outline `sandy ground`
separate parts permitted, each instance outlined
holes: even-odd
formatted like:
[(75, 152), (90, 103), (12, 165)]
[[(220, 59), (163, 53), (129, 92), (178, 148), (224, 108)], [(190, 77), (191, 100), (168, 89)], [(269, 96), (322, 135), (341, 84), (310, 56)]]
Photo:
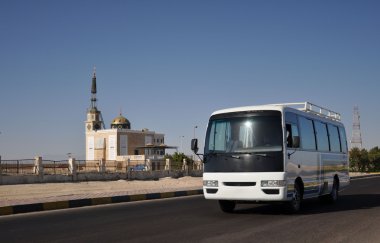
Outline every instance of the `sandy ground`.
[(361, 172), (350, 172), (350, 177), (362, 176), (371, 175), (380, 175), (380, 172), (367, 173)]
[(124, 180), (95, 182), (61, 183), (29, 184), (17, 185), (0, 185), (0, 206), (16, 205), (32, 203), (37, 203), (89, 198), (105, 197), (123, 195), (129, 195), (177, 191), (202, 189), (202, 177), (183, 177), (178, 179), (168, 178), (163, 178), (157, 181), (128, 181)]

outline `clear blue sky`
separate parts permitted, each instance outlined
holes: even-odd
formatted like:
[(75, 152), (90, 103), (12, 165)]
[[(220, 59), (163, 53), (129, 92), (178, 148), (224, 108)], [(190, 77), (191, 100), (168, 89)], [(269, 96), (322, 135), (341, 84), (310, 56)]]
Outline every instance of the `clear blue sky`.
[(98, 104), (108, 127), (113, 118), (118, 115), (120, 108), (132, 124), (132, 129), (148, 128), (166, 134), (166, 144), (180, 146), (180, 136), (184, 136), (183, 145), (186, 153), (190, 153), (189, 144), (193, 134), (193, 127), (197, 124), (196, 135), (203, 139), (209, 115), (215, 110), (230, 107), (271, 103), (310, 101), (341, 113), (349, 138), (351, 134), (353, 106), (358, 104), (361, 115), (362, 138), (366, 149), (380, 145), (379, 113), (380, 75), (380, 1), (263, 1), (195, 1), (138, 0), (134, 1), (37, 1), (1, 0), (0, 5), (0, 153), (3, 159), (31, 158), (39, 154), (48, 159), (66, 158), (69, 151), (77, 158), (84, 158), (85, 150), (84, 124), (86, 111), (90, 104), (90, 88), (93, 65), (97, 66)]

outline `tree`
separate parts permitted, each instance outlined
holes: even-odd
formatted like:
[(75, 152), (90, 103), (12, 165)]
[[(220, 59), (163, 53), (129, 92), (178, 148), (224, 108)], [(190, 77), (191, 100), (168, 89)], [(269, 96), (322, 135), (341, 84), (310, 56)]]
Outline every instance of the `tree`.
[(165, 157), (166, 160), (167, 158), (171, 160), (171, 164), (172, 168), (178, 169), (182, 169), (183, 161), (183, 159), (185, 159), (188, 166), (191, 167), (193, 162), (194, 161), (183, 153), (180, 153), (176, 152), (172, 155), (166, 154)]
[(368, 154), (368, 158), (370, 166), (372, 171), (380, 171), (380, 150), (378, 146), (375, 147), (369, 150)]
[(349, 153), (350, 169), (351, 171), (370, 172), (376, 171), (380, 171), (380, 148), (377, 146), (368, 151), (364, 149), (359, 150), (359, 149), (355, 147), (351, 149)]
[(350, 169), (352, 171), (359, 171), (361, 160), (361, 155), (360, 150), (356, 147), (355, 147), (351, 149), (349, 153)]
[(368, 172), (370, 169), (370, 165), (368, 155), (368, 151), (366, 149), (362, 149), (360, 152), (361, 154), (361, 158), (360, 169), (358, 169), (362, 172)]

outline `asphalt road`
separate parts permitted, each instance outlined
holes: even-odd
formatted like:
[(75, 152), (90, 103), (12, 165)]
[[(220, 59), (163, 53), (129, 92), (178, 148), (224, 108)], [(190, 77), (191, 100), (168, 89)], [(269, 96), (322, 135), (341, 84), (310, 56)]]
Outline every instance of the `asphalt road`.
[(305, 201), (301, 214), (291, 215), (284, 213), (284, 208), (280, 205), (239, 205), (235, 214), (225, 214), (220, 211), (217, 202), (205, 200), (200, 196), (118, 204), (45, 212), (6, 216), (0, 217), (0, 242), (171, 242), (380, 242), (380, 177), (353, 180), (350, 187), (341, 193), (338, 201), (335, 205), (322, 204), (317, 200)]

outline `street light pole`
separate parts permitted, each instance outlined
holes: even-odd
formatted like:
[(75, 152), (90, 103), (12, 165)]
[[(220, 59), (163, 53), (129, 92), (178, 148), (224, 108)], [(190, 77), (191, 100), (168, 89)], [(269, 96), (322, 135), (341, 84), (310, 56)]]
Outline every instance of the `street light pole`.
[(195, 125), (194, 128), (193, 138), (195, 139), (195, 129), (198, 128), (198, 125)]
[(181, 137), (180, 135), (180, 144), (181, 142), (180, 151), (181, 152), (183, 153), (183, 138), (186, 137), (182, 135)]
[[(2, 169), (2, 168), (0, 168), (0, 175), (1, 177)], [(0, 167), (1, 165), (1, 154), (0, 156)], [(1, 131), (0, 133), (1, 135)]]

